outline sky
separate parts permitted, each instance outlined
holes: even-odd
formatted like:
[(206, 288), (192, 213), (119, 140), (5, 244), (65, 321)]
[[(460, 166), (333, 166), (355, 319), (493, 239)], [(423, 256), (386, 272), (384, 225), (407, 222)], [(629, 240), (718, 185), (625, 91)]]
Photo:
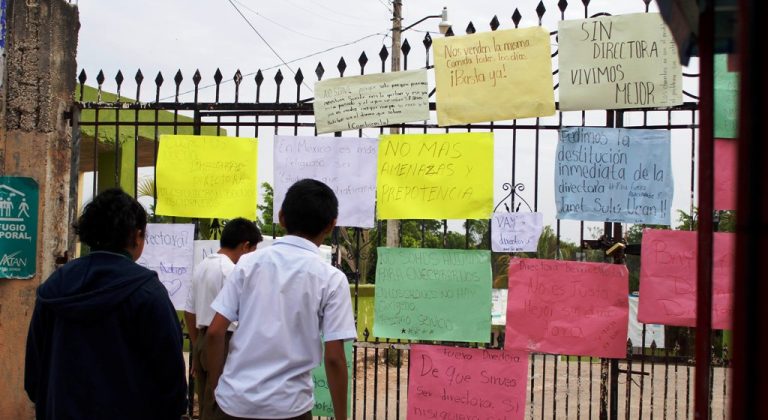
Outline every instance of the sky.
[[(224, 76), (220, 101), (232, 101), (234, 97), (233, 75), (238, 69), (245, 75), (241, 87), (240, 101), (255, 101), (255, 71), (262, 68), (266, 81), (271, 82), (279, 68), (286, 80), (282, 101), (295, 101), (294, 72), (301, 68), (306, 80), (299, 93), (303, 99), (312, 97), (311, 90), (316, 79), (314, 69), (320, 61), (325, 69), (324, 79), (338, 76), (336, 65), (342, 56), (348, 65), (346, 75), (360, 74), (358, 58), (363, 50), (369, 58), (365, 73), (379, 72), (381, 64), (377, 54), (383, 46), (390, 47), (391, 5), (388, 0), (283, 0), (270, 2), (253, 0), (137, 0), (117, 2), (98, 0), (78, 0), (81, 24), (77, 57), (78, 67), (88, 74), (88, 84), (95, 84), (96, 74), (102, 69), (107, 79), (103, 88), (115, 92), (114, 75), (121, 69), (126, 79), (121, 92), (132, 97), (136, 89), (133, 77), (140, 68), (145, 78), (140, 101), (154, 101), (154, 77), (161, 71), (165, 80), (160, 95), (168, 102), (174, 99), (173, 76), (179, 69), (184, 77), (179, 101), (192, 101), (192, 74), (198, 69), (202, 75), (200, 101), (214, 100), (213, 73), (219, 68)], [(478, 31), (489, 31), (492, 18), (498, 16), (501, 30), (513, 28), (512, 15), (517, 7), (522, 17), (520, 28), (539, 24), (535, 10), (539, 0), (440, 0), (402, 0), (403, 27), (424, 17), (438, 14), (447, 6), (454, 33), (463, 34), (470, 21)], [(676, 192), (672, 207), (688, 211), (691, 206), (691, 133), (673, 133), (673, 162)], [(542, 135), (539, 209), (545, 216), (545, 224), (554, 224), (554, 181), (551, 169), (557, 137), (549, 133)], [(427, 31), (437, 38), (440, 19), (428, 19), (402, 34), (413, 47), (409, 60), (409, 68), (423, 67), (426, 59), (421, 43)], [(511, 170), (511, 141), (497, 135), (494, 191), (498, 202), (504, 195), (501, 185), (509, 181)], [(591, 0), (588, 9), (589, 16), (599, 13), (621, 14), (644, 12), (646, 5), (643, 0)], [(517, 180), (527, 183), (528, 189), (521, 194), (532, 202), (533, 167), (525, 156), (534, 154), (533, 143), (522, 134), (518, 140)], [(259, 133), (259, 182), (272, 182), (271, 129)], [(543, 26), (554, 32), (561, 17), (555, 0), (546, 0)], [(585, 9), (581, 0), (570, 0), (565, 13), (565, 19), (585, 18)], [(563, 235), (575, 241), (579, 235), (579, 222), (563, 222)], [(262, 101), (275, 100), (273, 84), (265, 82)], [(695, 94), (697, 90), (694, 79), (685, 82), (684, 89)], [(639, 124), (642, 118), (642, 114), (629, 116), (629, 124)], [(648, 121), (660, 120), (666, 113), (651, 113)], [(674, 117), (682, 123), (690, 123), (690, 117)], [(692, 68), (683, 71), (695, 73), (696, 60), (692, 60)], [(588, 115), (587, 124), (601, 124)], [(575, 125), (580, 123), (580, 118), (565, 120)], [(650, 2), (650, 11), (657, 11), (655, 2)], [(255, 134), (241, 131), (241, 137)]]

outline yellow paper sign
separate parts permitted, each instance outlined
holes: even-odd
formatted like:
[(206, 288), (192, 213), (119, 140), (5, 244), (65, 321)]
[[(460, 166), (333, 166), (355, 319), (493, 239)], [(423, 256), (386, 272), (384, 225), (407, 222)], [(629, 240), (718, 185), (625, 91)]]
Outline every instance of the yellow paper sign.
[(257, 167), (257, 138), (175, 135), (161, 136), (157, 161), (157, 197), (156, 214), (161, 215), (185, 217), (218, 218), (228, 219), (238, 217), (244, 217), (252, 220), (256, 219)]
[(675, 106), (682, 103), (682, 71), (675, 42), (672, 35), (659, 14), (651, 13), (634, 14), (578, 20), (568, 20), (559, 22), (559, 98), (561, 110), (617, 109)]
[(439, 134), (381, 135), (378, 153), (377, 206), (379, 219), (487, 219), (491, 215), (493, 203), (493, 133), (452, 133)]
[(549, 116), (555, 113), (550, 42), (549, 32), (540, 27), (533, 27), (435, 39), (433, 45), (435, 69), (438, 125), (442, 126), (530, 117)]

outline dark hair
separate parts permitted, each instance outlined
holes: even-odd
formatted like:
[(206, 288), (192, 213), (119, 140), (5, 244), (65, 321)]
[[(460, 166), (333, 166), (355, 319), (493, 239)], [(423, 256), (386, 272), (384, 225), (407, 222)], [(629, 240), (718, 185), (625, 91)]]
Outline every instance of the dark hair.
[(287, 234), (300, 234), (316, 236), (338, 217), (338, 201), (332, 189), (322, 182), (311, 179), (302, 179), (293, 184), (287, 191), (281, 209)]
[(255, 245), (262, 241), (262, 235), (255, 223), (243, 218), (235, 218), (227, 222), (224, 227), (221, 234), (220, 245), (223, 248), (233, 249), (244, 242), (248, 242), (249, 246)]
[(139, 202), (119, 188), (111, 188), (100, 193), (89, 203), (85, 207), (81, 215), (73, 226), (81, 241), (94, 250), (123, 251), (131, 245), (136, 231), (146, 232), (147, 213)]

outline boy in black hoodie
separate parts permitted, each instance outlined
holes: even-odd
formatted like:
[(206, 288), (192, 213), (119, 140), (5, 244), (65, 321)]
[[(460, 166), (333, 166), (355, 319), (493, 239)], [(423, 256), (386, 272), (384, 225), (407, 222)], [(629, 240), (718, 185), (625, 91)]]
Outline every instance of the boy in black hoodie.
[(86, 206), (75, 227), (81, 241), (88, 245), (92, 251), (86, 256), (72, 261), (54, 272), (39, 288), (27, 340), (25, 375), (25, 388), (31, 400), (35, 403), (37, 419), (180, 419), (186, 404), (186, 384), (180, 325), (166, 289), (159, 281), (156, 273), (134, 263), (143, 250), (147, 216), (142, 206), (134, 199), (119, 189), (110, 189), (98, 195)]

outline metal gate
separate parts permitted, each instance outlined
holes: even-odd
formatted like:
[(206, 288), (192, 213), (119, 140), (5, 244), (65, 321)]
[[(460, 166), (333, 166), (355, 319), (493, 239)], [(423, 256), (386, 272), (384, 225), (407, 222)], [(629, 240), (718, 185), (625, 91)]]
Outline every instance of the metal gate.
[[(265, 138), (275, 135), (315, 135), (311, 93), (305, 83), (324, 78), (386, 71), (390, 53), (384, 46), (371, 58), (364, 51), (350, 64), (343, 57), (328, 69), (319, 62), (308, 79), (300, 68), (288, 80), (282, 69), (244, 74), (238, 70), (230, 79), (217, 70), (209, 84), (198, 71), (190, 77), (178, 71), (169, 82), (160, 72), (149, 82), (139, 70), (134, 76), (128, 96), (124, 74), (120, 72), (109, 82), (101, 71), (96, 78), (96, 89), (86, 86), (91, 80), (84, 71), (80, 72), (73, 132), (79, 155), (75, 164), (81, 200), (103, 188), (117, 185), (139, 196), (151, 188), (160, 134), (218, 134), (225, 129), (228, 135)], [(692, 328), (667, 328), (667, 342), (663, 349), (647, 343), (628, 343), (624, 360), (600, 360), (584, 357), (532, 354), (530, 360), (526, 418), (692, 418), (693, 406), (692, 380), (693, 368)], [(682, 106), (665, 109), (641, 110), (559, 112), (553, 117), (487, 123), (441, 128), (432, 121), (353, 131), (348, 135), (375, 136), (395, 127), (403, 133), (433, 133), (490, 131), (507, 143), (506, 155), (495, 158), (508, 160), (511, 170), (496, 187), (497, 208), (515, 211), (524, 205), (536, 212), (542, 205), (545, 190), (551, 187), (540, 181), (548, 158), (541, 153), (557, 141), (557, 131), (565, 125), (664, 129), (673, 132), (673, 161), (687, 161), (690, 173), (676, 175), (690, 178), (688, 215), (693, 215), (694, 173), (697, 130), (697, 96), (685, 91), (686, 101)], [(404, 419), (406, 411), (409, 343), (373, 337), (366, 319), (371, 297), (370, 248), (384, 244), (385, 221), (379, 221), (376, 229), (337, 229), (332, 237), (336, 253), (345, 253), (346, 259), (336, 260), (349, 277), (360, 333), (354, 352), (352, 419)], [(605, 249), (624, 238), (625, 227), (617, 223), (598, 223), (557, 220), (552, 228), (554, 239), (551, 247), (536, 257), (625, 262), (624, 254), (606, 255)], [(400, 232), (410, 232), (410, 246), (455, 247), (457, 234), (464, 248), (488, 248), (487, 221), (466, 220), (460, 233), (446, 221), (403, 220)], [(712, 381), (710, 385), (712, 418), (726, 418), (729, 368), (728, 354), (726, 345), (713, 348)], [(519, 26), (524, 12), (541, 20), (557, 12), (562, 20), (568, 7), (582, 7), (586, 18), (606, 14), (588, 9), (590, 1), (560, 1), (552, 5), (541, 2), (534, 11), (516, 11), (504, 27)], [(427, 34), (416, 42), (403, 41), (401, 62), (404, 68), (430, 68), (431, 34)], [(490, 344), (443, 343), (466, 346), (498, 348), (503, 341), (503, 331), (495, 329)], [(577, 232), (576, 253), (566, 247), (565, 230)], [(489, 22), (489, 31), (503, 26), (495, 15)], [(495, 266), (502, 267), (506, 256), (494, 254)], [(685, 83), (696, 84), (696, 74), (684, 74)], [(650, 0), (636, 0), (641, 8), (647, 12)], [(466, 33), (475, 33), (473, 22), (466, 27)], [(170, 84), (174, 93), (163, 99)]]

